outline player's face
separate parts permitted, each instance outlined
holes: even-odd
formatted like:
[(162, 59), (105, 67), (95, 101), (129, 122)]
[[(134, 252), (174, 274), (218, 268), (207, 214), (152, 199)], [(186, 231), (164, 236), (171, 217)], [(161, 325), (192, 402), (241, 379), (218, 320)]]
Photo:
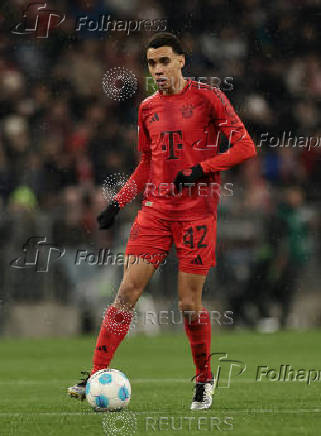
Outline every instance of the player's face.
[(168, 91), (166, 92), (174, 91), (182, 77), (181, 69), (185, 64), (185, 57), (182, 55), (176, 54), (171, 47), (164, 46), (156, 49), (150, 47), (147, 52), (147, 59), (149, 70), (158, 87), (162, 91)]

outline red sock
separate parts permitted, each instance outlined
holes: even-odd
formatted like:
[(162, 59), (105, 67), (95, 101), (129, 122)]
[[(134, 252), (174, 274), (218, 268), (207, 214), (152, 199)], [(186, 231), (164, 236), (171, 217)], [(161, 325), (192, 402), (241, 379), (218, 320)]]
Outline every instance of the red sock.
[(110, 362), (113, 357), (116, 350), (128, 332), (132, 317), (132, 313), (130, 311), (120, 310), (113, 306), (109, 306), (106, 312), (101, 326), (99, 335), (97, 339), (93, 360), (93, 368), (91, 372), (91, 375), (97, 371), (108, 367)]
[(212, 378), (210, 359), (211, 333), (211, 326), (209, 313), (204, 307), (195, 320), (191, 320), (190, 317), (185, 317), (184, 321), (185, 323), (185, 330), (190, 342), (193, 359), (196, 369), (196, 377), (198, 382), (204, 382)]

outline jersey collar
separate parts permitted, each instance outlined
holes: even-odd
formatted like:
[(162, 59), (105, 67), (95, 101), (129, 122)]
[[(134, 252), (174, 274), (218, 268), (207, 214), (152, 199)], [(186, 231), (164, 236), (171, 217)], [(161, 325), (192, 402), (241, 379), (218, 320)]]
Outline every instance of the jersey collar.
[(180, 96), (185, 93), (190, 86), (192, 81), (191, 79), (187, 79), (187, 82), (183, 89), (177, 94), (165, 95), (163, 95), (162, 91), (158, 91), (160, 96), (160, 97), (165, 98), (169, 98), (176, 97)]

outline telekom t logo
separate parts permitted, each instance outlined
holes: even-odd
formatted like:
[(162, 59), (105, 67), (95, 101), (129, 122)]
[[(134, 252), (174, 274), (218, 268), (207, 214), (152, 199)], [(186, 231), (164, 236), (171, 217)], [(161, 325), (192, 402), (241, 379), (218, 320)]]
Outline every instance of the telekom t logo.
[(24, 255), (21, 256), (11, 261), (10, 264), (13, 268), (22, 269), (34, 267), (36, 272), (48, 272), (50, 263), (51, 261), (55, 261), (61, 258), (65, 253), (65, 249), (61, 249), (61, 248), (52, 244), (46, 243), (46, 237), (40, 237), (34, 236), (29, 238), (23, 246)]
[[(165, 151), (169, 150), (168, 158), (166, 159), (177, 159), (179, 158), (175, 155), (175, 151), (178, 149), (182, 149), (183, 147), (182, 142), (181, 144), (182, 136), (182, 132), (181, 130), (177, 130), (175, 131), (167, 131), (161, 132), (161, 133), (160, 137), (162, 141), (164, 138), (168, 138), (168, 144), (163, 144), (162, 146), (162, 150)], [(174, 150), (174, 145), (176, 146), (176, 150)], [(174, 140), (176, 141), (174, 144)]]
[(48, 38), (50, 29), (57, 27), (65, 20), (65, 15), (60, 13), (61, 12), (51, 9), (47, 9), (47, 3), (30, 3), (25, 10), (23, 14), (23, 22), (18, 24), (13, 28), (11, 32), (15, 34), (22, 35), (33, 35), (37, 38)]

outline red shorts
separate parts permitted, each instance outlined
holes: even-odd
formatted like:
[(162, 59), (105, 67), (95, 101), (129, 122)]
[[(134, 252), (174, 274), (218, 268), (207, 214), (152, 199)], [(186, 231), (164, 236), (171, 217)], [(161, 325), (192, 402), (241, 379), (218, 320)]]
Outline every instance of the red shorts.
[(152, 263), (156, 269), (164, 261), (173, 243), (175, 244), (179, 265), (179, 270), (184, 272), (196, 274), (206, 275), (211, 267), (215, 265), (216, 227), (216, 218), (212, 215), (192, 221), (176, 221), (163, 219), (159, 218), (144, 210), (139, 212), (132, 226), (125, 253), (127, 255), (134, 255), (138, 258), (146, 259), (147, 263)]

